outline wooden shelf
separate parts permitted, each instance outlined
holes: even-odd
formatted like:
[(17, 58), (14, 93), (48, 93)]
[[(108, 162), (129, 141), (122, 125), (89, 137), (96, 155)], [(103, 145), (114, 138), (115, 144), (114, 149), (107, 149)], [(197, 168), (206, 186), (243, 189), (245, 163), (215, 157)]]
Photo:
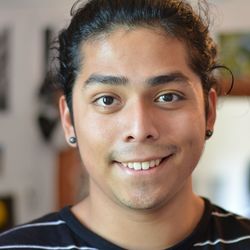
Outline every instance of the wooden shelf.
[(70, 148), (59, 153), (58, 158), (58, 174), (57, 189), (58, 193), (57, 204), (57, 209), (61, 208), (68, 205), (72, 205), (84, 198), (88, 192), (88, 177), (87, 173), (81, 163), (80, 157), (78, 151), (75, 149)]
[[(250, 76), (249, 78), (235, 79), (234, 86), (232, 90), (229, 94), (229, 96), (250, 96)], [(230, 89), (230, 81), (232, 80), (222, 80), (222, 96), (223, 94), (223, 93), (227, 93), (228, 89)]]

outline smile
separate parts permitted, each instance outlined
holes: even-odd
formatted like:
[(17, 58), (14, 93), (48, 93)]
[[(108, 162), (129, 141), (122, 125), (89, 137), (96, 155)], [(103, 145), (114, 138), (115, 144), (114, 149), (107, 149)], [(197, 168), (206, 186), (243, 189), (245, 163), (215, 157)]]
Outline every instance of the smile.
[(122, 165), (127, 168), (133, 169), (137, 171), (142, 170), (149, 170), (151, 168), (157, 167), (163, 159), (162, 157), (161, 159), (151, 160), (152, 161), (138, 162), (131, 162), (123, 163), (121, 162)]

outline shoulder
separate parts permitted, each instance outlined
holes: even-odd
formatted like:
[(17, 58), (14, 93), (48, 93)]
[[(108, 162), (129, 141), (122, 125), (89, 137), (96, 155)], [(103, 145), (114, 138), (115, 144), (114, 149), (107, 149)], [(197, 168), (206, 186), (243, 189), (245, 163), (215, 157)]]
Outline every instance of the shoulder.
[(212, 208), (211, 213), (211, 219), (219, 228), (223, 228), (223, 231), (230, 233), (235, 233), (236, 231), (243, 234), (244, 233), (248, 235), (250, 235), (250, 219), (239, 215), (228, 211), (220, 207), (215, 205), (211, 205)]
[(40, 218), (32, 221), (28, 223), (18, 226), (0, 234), (0, 249), (8, 249), (7, 246), (26, 245), (37, 245), (49, 243), (56, 243), (57, 239), (60, 239), (65, 232), (67, 231), (67, 227), (65, 221), (60, 218), (59, 213), (51, 213)]
[(207, 213), (207, 218), (208, 218), (205, 230), (199, 242), (194, 245), (195, 247), (216, 246), (222, 246), (226, 248), (217, 248), (220, 249), (250, 249), (250, 221), (249, 219), (228, 211), (220, 207), (210, 203), (209, 201), (206, 201)]
[(96, 250), (98, 249), (89, 246), (83, 235), (87, 230), (79, 232), (77, 224), (76, 219), (74, 219), (69, 207), (64, 207), (61, 211), (53, 213), (48, 214), (42, 217), (25, 224), (18, 226), (0, 234), (0, 249), (13, 249), (11, 250), (18, 249), (69, 249)]

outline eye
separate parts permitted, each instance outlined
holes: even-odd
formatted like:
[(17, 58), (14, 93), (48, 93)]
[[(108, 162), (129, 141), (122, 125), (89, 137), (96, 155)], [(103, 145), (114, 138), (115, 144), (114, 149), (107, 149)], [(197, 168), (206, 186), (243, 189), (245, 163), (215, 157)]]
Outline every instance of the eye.
[(184, 96), (179, 95), (181, 94), (173, 93), (167, 93), (163, 94), (156, 98), (156, 102), (161, 103), (170, 103), (174, 102), (185, 99), (182, 97)]
[(119, 103), (119, 102), (115, 97), (107, 95), (103, 95), (105, 96), (102, 96), (96, 99), (94, 102), (97, 106), (106, 107), (111, 107), (115, 105), (118, 105)]

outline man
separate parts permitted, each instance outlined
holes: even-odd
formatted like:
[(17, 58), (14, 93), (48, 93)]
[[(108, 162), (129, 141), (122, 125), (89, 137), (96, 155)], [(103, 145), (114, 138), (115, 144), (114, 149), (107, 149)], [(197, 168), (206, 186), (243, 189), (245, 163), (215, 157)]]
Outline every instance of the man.
[(0, 237), (0, 249), (18, 249), (22, 248), (47, 249), (153, 249), (250, 249), (250, 221), (227, 212), (195, 194), (192, 189), (191, 175), (199, 160), (206, 140), (211, 138), (216, 115), (216, 104), (218, 84), (212, 74), (213, 69), (217, 67), (216, 58), (216, 47), (209, 35), (208, 28), (201, 14), (196, 14), (192, 8), (186, 1), (170, 0), (92, 0), (82, 4), (74, 14), (69, 27), (61, 32), (59, 39), (59, 80), (64, 92), (59, 104), (65, 136), (70, 145), (78, 148), (83, 163), (87, 170), (90, 179), (89, 196), (79, 203), (4, 233)]

